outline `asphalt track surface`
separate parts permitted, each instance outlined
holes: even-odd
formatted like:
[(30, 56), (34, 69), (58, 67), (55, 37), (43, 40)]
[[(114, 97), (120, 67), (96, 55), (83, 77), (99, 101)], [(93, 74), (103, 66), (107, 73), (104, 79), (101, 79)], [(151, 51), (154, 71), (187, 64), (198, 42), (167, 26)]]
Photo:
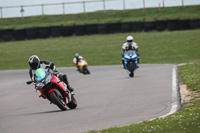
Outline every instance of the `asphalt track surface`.
[(78, 104), (77, 108), (73, 110), (62, 111), (56, 106), (43, 99), (38, 97), (40, 93), (35, 91), (33, 85), (26, 85), (25, 82), (29, 80), (28, 70), (22, 70), (0, 71), (0, 133), (33, 133), (37, 132), (46, 133), (56, 132), (61, 133), (78, 133), (87, 131), (127, 125), (143, 121), (148, 120), (168, 114), (172, 107), (172, 69), (177, 67), (174, 65), (166, 64), (164, 65), (140, 65), (140, 68), (135, 73), (135, 78), (130, 78), (127, 72), (120, 66), (94, 66), (88, 67), (92, 74), (88, 75), (84, 75), (78, 72), (75, 67), (65, 68), (59, 68), (60, 71), (67, 74), (70, 82), (71, 86), (75, 88), (75, 94)]

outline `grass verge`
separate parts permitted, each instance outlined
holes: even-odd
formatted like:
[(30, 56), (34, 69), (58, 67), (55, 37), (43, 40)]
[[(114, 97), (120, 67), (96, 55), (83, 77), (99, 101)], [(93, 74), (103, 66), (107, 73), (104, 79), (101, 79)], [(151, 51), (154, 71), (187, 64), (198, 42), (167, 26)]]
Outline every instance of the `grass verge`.
[(200, 61), (200, 49), (199, 45), (200, 43), (200, 39), (198, 35), (200, 35), (200, 29), (196, 30), (179, 31), (169, 32), (170, 31), (162, 32), (151, 32), (129, 33), (108, 34), (102, 35), (80, 36), (75, 36), (63, 38), (55, 38), (43, 39), (20, 41), (4, 42), (0, 42), (0, 70), (13, 69), (28, 69), (28, 59), (30, 56), (35, 54), (39, 56), (41, 60), (48, 60), (54, 62), (57, 67), (63, 67), (74, 66), (72, 61), (75, 53), (78, 53), (84, 57), (85, 57), (89, 64), (90, 65), (116, 65), (120, 64), (121, 58), (120, 50), (128, 35), (133, 35), (133, 36), (138, 44), (141, 51), (140, 58), (142, 64), (164, 64), (168, 63), (177, 64), (187, 62), (196, 62)]
[(172, 115), (170, 115), (164, 118), (158, 118), (154, 120), (150, 121), (144, 121), (140, 123), (136, 124), (132, 124), (128, 126), (122, 127), (110, 128), (110, 129), (91, 131), (87, 133), (126, 133), (155, 132), (159, 132), (166, 133), (173, 132), (182, 133), (180, 132), (188, 133), (192, 132), (195, 133), (199, 133), (200, 131), (200, 77), (200, 63), (195, 63), (193, 64), (189, 64), (182, 66), (178, 68), (179, 79), (180, 83), (185, 84), (188, 86), (188, 90), (189, 89), (196, 95), (193, 95), (193, 99), (189, 102), (182, 104), (182, 108), (176, 113)]
[(37, 16), (25, 17), (24, 19), (18, 18), (11, 18), (1, 19), (0, 24), (0, 28), (24, 28), (31, 27), (44, 26), (65, 25), (83, 24), (98, 23), (104, 23), (122, 21), (141, 21), (145, 20), (149, 21), (152, 20), (179, 19), (188, 19), (199, 18), (200, 16), (200, 9), (199, 11), (200, 5), (196, 5), (194, 6), (175, 7), (155, 8), (146, 8), (145, 10), (141, 9), (133, 9), (122, 11), (124, 10), (108, 10), (105, 15), (104, 11), (100, 11), (88, 13), (73, 14), (65, 15), (51, 15)]

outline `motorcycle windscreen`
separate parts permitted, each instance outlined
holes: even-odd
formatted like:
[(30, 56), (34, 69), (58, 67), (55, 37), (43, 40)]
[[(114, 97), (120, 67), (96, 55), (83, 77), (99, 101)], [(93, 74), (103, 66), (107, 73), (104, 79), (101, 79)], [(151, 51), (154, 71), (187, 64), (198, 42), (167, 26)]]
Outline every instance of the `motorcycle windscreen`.
[(40, 68), (35, 71), (35, 72), (37, 80), (42, 80), (45, 76), (45, 70), (42, 68)]
[(129, 55), (127, 56), (132, 56), (136, 53), (132, 50), (130, 50), (125, 53)]

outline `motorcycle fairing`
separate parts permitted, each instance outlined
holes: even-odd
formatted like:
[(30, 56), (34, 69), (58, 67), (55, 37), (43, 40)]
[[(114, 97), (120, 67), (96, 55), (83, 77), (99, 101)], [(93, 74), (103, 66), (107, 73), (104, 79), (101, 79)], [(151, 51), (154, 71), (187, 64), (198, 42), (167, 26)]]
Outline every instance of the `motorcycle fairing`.
[[(39, 90), (47, 99), (51, 101), (49, 98), (48, 94), (52, 92), (52, 91), (56, 91), (54, 92), (58, 95), (62, 94), (60, 95), (64, 95), (61, 97), (64, 98), (65, 104), (67, 104), (66, 101), (66, 94), (62, 93), (67, 91), (66, 84), (57, 77), (55, 75), (51, 74), (46, 74), (49, 73), (42, 68), (40, 68), (36, 70), (35, 72), (36, 76), (36, 80), (37, 82), (36, 84), (39, 89)], [(48, 84), (53, 88), (48, 88), (51, 89), (47, 92), (46, 93), (46, 89), (45, 87), (45, 91), (43, 87), (47, 85)], [(57, 90), (58, 92), (60, 88), (60, 92), (58, 94)], [(53, 86), (51, 85), (54, 84)]]
[(86, 61), (84, 60), (80, 60), (78, 63), (78, 65), (81, 71), (83, 71), (83, 67), (88, 65)]
[(52, 75), (52, 79), (51, 82), (55, 84), (61, 89), (65, 92), (67, 91), (67, 90), (66, 86), (67, 88), (66, 84), (57, 77), (54, 75)]
[[(52, 75), (52, 80), (50, 81), (54, 84), (58, 86), (58, 88), (59, 88), (63, 91), (59, 93), (60, 96), (60, 93), (65, 92), (67, 92), (66, 84), (57, 77), (54, 75)], [(65, 97), (63, 97), (66, 105), (68, 102), (68, 98), (66, 94), (61, 94)]]
[(134, 72), (136, 70), (137, 66), (137, 60), (138, 56), (136, 55), (134, 50), (130, 50), (126, 51), (126, 52), (124, 56), (124, 60), (125, 66), (127, 72), (130, 73), (130, 71), (128, 67), (128, 65), (131, 61), (132, 62), (135, 64), (135, 68)]

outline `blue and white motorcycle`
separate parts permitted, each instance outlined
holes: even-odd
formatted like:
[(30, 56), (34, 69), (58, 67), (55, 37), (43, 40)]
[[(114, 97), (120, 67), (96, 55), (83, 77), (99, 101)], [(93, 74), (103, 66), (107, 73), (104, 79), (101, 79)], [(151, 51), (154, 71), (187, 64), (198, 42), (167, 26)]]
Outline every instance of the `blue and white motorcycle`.
[(138, 57), (135, 52), (134, 50), (129, 50), (125, 52), (124, 59), (124, 65), (126, 70), (129, 74), (130, 77), (134, 77), (134, 73), (137, 68), (138, 63), (137, 60), (138, 62)]

